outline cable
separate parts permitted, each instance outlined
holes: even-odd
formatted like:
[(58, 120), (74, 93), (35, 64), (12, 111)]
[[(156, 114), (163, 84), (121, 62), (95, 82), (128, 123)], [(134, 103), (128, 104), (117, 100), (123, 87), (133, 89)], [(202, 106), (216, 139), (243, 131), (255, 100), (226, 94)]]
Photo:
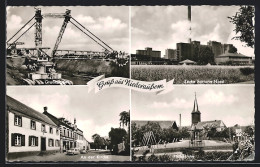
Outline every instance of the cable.
[(33, 16), (24, 26), (17, 31), (18, 32), (14, 34), (6, 43), (7, 43), (16, 35), (28, 24), (31, 20), (35, 18), (35, 16)]
[[(19, 41), (20, 37), (24, 35), (30, 28), (36, 24), (36, 22), (33, 23), (35, 24), (33, 24), (22, 34), (11, 44), (14, 44), (18, 39)], [(7, 49), (11, 46), (10, 44)]]
[(104, 42), (90, 31), (81, 24), (76, 20), (72, 17), (71, 18), (80, 25), (91, 34), (104, 44), (113, 51), (115, 51), (113, 49)]
[(85, 34), (93, 40), (102, 47), (106, 50), (108, 49), (106, 48), (97, 41), (92, 37), (81, 29), (75, 24), (74, 23), (70, 21), (72, 24)]

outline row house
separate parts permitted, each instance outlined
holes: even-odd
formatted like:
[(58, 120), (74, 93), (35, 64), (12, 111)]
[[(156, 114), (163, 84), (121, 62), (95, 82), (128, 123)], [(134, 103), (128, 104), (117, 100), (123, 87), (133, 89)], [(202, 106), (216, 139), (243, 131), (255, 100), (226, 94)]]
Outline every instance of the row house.
[(77, 128), (76, 121), (76, 119), (74, 119), (74, 123), (72, 123), (64, 118), (63, 117), (59, 118), (58, 118), (51, 114), (47, 111), (47, 107), (44, 107), (44, 114), (52, 120), (58, 126), (60, 130), (60, 134), (61, 148), (64, 152), (70, 149), (70, 148), (74, 148), (78, 147), (81, 149), (87, 149), (88, 147), (88, 141), (87, 143), (83, 135), (83, 131)]
[(43, 114), (29, 107), (13, 98), (9, 96), (6, 96), (6, 119), (7, 123), (6, 130), (6, 134), (7, 148), (6, 146), (7, 159), (17, 158), (18, 157), (28, 155), (36, 155), (42, 152), (56, 152), (60, 151), (60, 132), (59, 128), (50, 118)]

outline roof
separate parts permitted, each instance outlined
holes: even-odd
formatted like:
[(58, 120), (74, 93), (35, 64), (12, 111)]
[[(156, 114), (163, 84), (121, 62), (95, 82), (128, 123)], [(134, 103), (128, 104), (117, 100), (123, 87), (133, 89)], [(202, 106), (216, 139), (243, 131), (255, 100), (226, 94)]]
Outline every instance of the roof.
[(135, 123), (136, 123), (137, 127), (140, 126), (140, 127), (145, 125), (149, 122), (157, 123), (157, 121), (162, 129), (172, 127), (172, 126), (174, 122), (176, 123), (175, 121), (171, 120), (167, 121), (153, 120), (152, 121), (148, 120), (150, 121), (144, 120), (145, 121), (141, 120), (133, 120), (130, 122)]
[(185, 64), (190, 63), (197, 63), (191, 60), (187, 59), (178, 63), (187, 63)]
[(225, 54), (220, 54), (222, 55), (217, 56), (217, 58), (220, 57), (241, 57), (252, 58), (239, 53), (223, 53)]
[(9, 111), (13, 111), (13, 112), (22, 114), (35, 119), (41, 121), (50, 125), (57, 126), (52, 120), (45, 115), (37, 111), (22, 103), (11, 97), (7, 95), (6, 96), (6, 100), (7, 106)]
[(205, 129), (203, 128), (207, 126), (210, 127), (224, 127), (222, 126), (226, 127), (226, 126), (223, 122), (222, 120), (214, 120), (212, 121), (208, 121), (198, 122), (196, 125), (196, 129)]
[(59, 119), (48, 112), (46, 110), (43, 114), (47, 116), (49, 118), (56, 124), (59, 126), (61, 126), (61, 125), (71, 129), (74, 129), (72, 127), (63, 122)]

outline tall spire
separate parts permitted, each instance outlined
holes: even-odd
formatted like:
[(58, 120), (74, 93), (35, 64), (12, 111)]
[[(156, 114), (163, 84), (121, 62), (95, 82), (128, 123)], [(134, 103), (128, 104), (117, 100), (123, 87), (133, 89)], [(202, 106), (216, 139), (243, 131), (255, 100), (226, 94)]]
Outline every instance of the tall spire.
[(196, 112), (200, 113), (198, 106), (198, 104), (196, 96), (196, 91), (195, 94), (194, 107), (192, 113)]

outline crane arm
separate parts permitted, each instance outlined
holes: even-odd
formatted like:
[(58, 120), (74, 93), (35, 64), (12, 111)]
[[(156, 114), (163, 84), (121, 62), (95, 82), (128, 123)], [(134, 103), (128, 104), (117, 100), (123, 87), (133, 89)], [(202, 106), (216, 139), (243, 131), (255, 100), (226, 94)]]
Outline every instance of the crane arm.
[(57, 39), (52, 52), (52, 56), (53, 58), (56, 52), (56, 50), (57, 50), (62, 38), (66, 28), (67, 24), (69, 21), (71, 17), (70, 12), (70, 10), (67, 10), (65, 13), (64, 18), (65, 18), (61, 28)]

